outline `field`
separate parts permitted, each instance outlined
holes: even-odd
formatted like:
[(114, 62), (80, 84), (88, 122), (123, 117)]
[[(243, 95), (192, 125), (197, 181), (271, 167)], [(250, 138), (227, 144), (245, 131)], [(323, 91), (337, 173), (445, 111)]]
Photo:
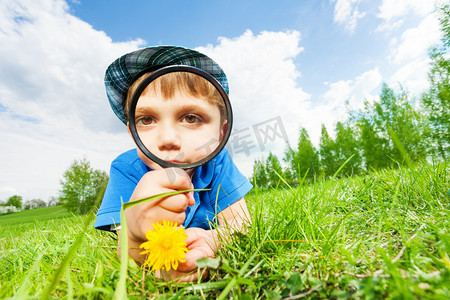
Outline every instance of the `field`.
[(31, 299), (64, 298), (122, 298), (125, 292), (129, 298), (197, 299), (212, 298), (260, 299), (341, 298), (450, 299), (450, 166), (443, 164), (422, 164), (412, 170), (403, 168), (372, 173), (366, 176), (344, 179), (335, 179), (273, 190), (256, 189), (246, 197), (251, 213), (252, 224), (247, 234), (236, 234), (217, 254), (218, 259), (203, 261), (212, 270), (207, 281), (188, 284), (167, 283), (156, 280), (151, 272), (141, 269), (132, 262), (121, 266), (116, 254), (116, 235), (93, 230), (94, 215), (72, 216), (58, 207), (33, 210), (0, 217), (0, 298)]

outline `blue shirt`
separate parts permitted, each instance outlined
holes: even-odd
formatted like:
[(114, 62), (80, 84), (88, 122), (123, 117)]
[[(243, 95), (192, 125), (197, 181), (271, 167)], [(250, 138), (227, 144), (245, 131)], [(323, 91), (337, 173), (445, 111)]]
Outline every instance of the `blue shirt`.
[[(205, 229), (210, 229), (211, 224), (218, 213), (245, 196), (253, 187), (249, 182), (239, 171), (233, 162), (225, 147), (216, 157), (204, 165), (197, 167), (192, 178), (192, 182), (195, 189), (211, 189), (207, 191), (194, 192), (195, 204), (186, 210), (186, 218), (183, 224), (184, 228), (193, 227), (199, 227)], [(103, 230), (111, 230), (111, 225), (120, 224), (121, 198), (124, 202), (128, 202), (136, 186), (145, 173), (153, 170), (146, 166), (138, 156), (136, 149), (133, 149), (126, 152), (117, 157), (111, 164), (110, 176), (107, 188), (96, 218), (95, 228)]]

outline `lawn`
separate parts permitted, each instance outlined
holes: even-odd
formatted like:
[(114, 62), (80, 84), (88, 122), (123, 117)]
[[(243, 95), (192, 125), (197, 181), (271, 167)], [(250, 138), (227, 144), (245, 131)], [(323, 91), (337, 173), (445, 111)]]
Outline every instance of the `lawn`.
[(450, 299), (450, 194), (450, 167), (445, 164), (421, 164), (412, 169), (403, 168), (376, 172), (360, 177), (328, 180), (299, 186), (267, 190), (256, 189), (246, 197), (251, 213), (252, 224), (247, 234), (236, 234), (219, 252), (216, 258), (201, 262), (211, 268), (210, 276), (206, 281), (189, 284), (180, 284), (157, 281), (151, 272), (139, 268), (132, 262), (121, 266), (116, 254), (116, 235), (93, 230), (94, 215), (61, 217), (68, 213), (52, 211), (60, 218), (52, 218), (49, 211), (38, 216), (38, 210), (0, 217), (0, 298), (39, 299), (54, 298), (121, 298), (120, 285), (125, 281), (125, 291), (129, 298), (198, 299), (234, 298), (238, 299), (361, 298), (375, 299), (380, 298)]
[(29, 210), (25, 210), (17, 213), (6, 215), (0, 216), (0, 225), (8, 225), (21, 224), (30, 222), (41, 221), (51, 219), (61, 218), (68, 217), (72, 216), (72, 214), (68, 212), (61, 206), (55, 206), (53, 207), (48, 207)]

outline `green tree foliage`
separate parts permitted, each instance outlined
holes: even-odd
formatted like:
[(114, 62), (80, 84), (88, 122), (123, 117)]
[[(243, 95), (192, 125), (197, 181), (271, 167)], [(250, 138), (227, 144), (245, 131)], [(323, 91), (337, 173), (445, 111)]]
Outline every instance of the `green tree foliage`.
[(269, 181), (267, 176), (265, 162), (262, 160), (257, 159), (259, 160), (255, 160), (253, 168), (252, 183), (256, 184), (257, 187), (267, 187)]
[(440, 20), (443, 37), (442, 47), (433, 49), (430, 56), (432, 60), (431, 67), (429, 74), (430, 88), (428, 92), (423, 95), (422, 102), (427, 112), (427, 116), (431, 126), (430, 135), (432, 143), (432, 151), (434, 155), (437, 155), (445, 159), (450, 155), (450, 61), (448, 57), (450, 46), (450, 6), (446, 5), (440, 10), (441, 14)]
[(338, 170), (337, 159), (337, 153), (336, 144), (334, 140), (330, 137), (326, 128), (322, 123), (320, 142), (319, 147), (320, 164), (321, 170), (326, 177), (330, 177)]
[(268, 180), (268, 186), (273, 187), (274, 187), (278, 186), (280, 179), (279, 175), (282, 177), (283, 173), (282, 167), (279, 160), (275, 155), (270, 152), (269, 155), (266, 160), (266, 172)]
[(7, 200), (5, 206), (13, 206), (17, 208), (18, 210), (22, 209), (22, 196), (14, 195)]
[(359, 139), (367, 171), (373, 168), (377, 169), (386, 167), (393, 163), (404, 163), (412, 161), (416, 161), (427, 156), (427, 147), (425, 138), (427, 130), (425, 119), (422, 114), (415, 109), (412, 101), (404, 91), (397, 95), (391, 88), (384, 84), (382, 90), (379, 101), (370, 104), (366, 102), (364, 110), (358, 114), (353, 121), (358, 125), (360, 134)]
[(253, 169), (252, 182), (256, 184), (259, 187), (276, 187), (280, 185), (280, 179), (279, 175), (284, 177), (283, 173), (283, 169), (279, 160), (277, 156), (270, 152), (268, 156), (265, 161), (261, 159), (255, 160)]
[[(404, 91), (397, 95), (386, 85), (384, 85), (380, 97), (380, 102), (376, 104), (375, 108), (380, 132), (390, 137), (391, 143), (391, 153), (395, 161), (401, 162), (407, 159), (417, 161), (426, 156), (426, 150), (425, 135), (426, 127), (423, 116), (413, 106), (413, 102)], [(403, 148), (407, 152), (403, 154)]]
[(283, 162), (287, 163), (287, 167), (284, 172), (287, 180), (291, 182), (298, 182), (299, 175), (296, 168), (294, 168), (294, 163), (295, 165), (294, 158), (295, 160), (297, 155), (295, 150), (291, 147), (289, 143), (288, 143), (286, 149), (284, 153)]
[(306, 177), (311, 179), (315, 177), (319, 170), (319, 157), (318, 152), (315, 148), (310, 140), (309, 135), (306, 129), (302, 128), (300, 134), (298, 146), (298, 155), (297, 159), (298, 165), (297, 163), (299, 169), (298, 172), (303, 178), (307, 172)]
[(87, 213), (93, 206), (96, 198), (102, 187), (108, 179), (108, 175), (103, 171), (93, 169), (85, 157), (81, 160), (75, 160), (63, 175), (63, 178), (60, 182), (61, 186), (60, 193), (60, 202), (71, 212), (82, 214)]
[(284, 159), (288, 164), (293, 174), (295, 174), (298, 178), (302, 178), (306, 176), (306, 178), (313, 179), (319, 171), (319, 156), (318, 152), (315, 148), (310, 140), (308, 132), (305, 128), (301, 128), (300, 133), (298, 145), (296, 150), (289, 146), (285, 153), (285, 157)]
[[(390, 153), (390, 143), (388, 138), (379, 134), (376, 127), (375, 123), (373, 122), (373, 118), (365, 114), (359, 114), (358, 119), (356, 123), (359, 128), (360, 137), (359, 138), (360, 145), (365, 164), (366, 170), (375, 170), (380, 169), (386, 167), (390, 164), (390, 160), (387, 158)], [(369, 105), (370, 104), (366, 103), (366, 112)]]
[[(336, 160), (335, 169), (333, 173), (337, 171), (338, 168), (344, 165), (339, 174), (342, 175), (349, 176), (359, 174), (361, 170), (362, 158), (360, 152), (360, 147), (358, 139), (357, 141), (356, 131), (354, 127), (351, 123), (344, 123), (338, 122), (336, 126), (336, 139), (335, 143), (336, 155)], [(344, 163), (350, 158), (351, 158), (346, 164)]]

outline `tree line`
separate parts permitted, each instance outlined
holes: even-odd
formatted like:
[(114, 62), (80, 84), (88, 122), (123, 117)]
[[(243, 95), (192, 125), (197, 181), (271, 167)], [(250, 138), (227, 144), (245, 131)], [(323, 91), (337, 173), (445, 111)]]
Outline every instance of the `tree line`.
[(441, 43), (430, 50), (431, 66), (429, 73), (429, 89), (418, 99), (412, 99), (402, 87), (398, 92), (387, 85), (383, 84), (379, 100), (372, 103), (365, 101), (363, 110), (348, 111), (348, 119), (337, 123), (334, 129), (334, 139), (329, 133), (324, 125), (322, 125), (319, 146), (314, 148), (306, 128), (300, 128), (297, 146), (288, 145), (281, 160), (271, 152), (266, 159), (258, 159), (254, 161), (252, 180), (258, 187), (272, 187), (287, 183), (296, 185), (303, 180), (309, 181), (336, 176), (351, 176), (398, 165), (409, 165), (425, 159), (434, 159), (447, 160), (450, 154), (450, 6), (446, 5), (440, 8), (440, 21), (443, 38)]
[(45, 207), (50, 206), (54, 206), (58, 204), (56, 197), (52, 197), (48, 203), (44, 200), (40, 199), (23, 200), (22, 196), (18, 195), (14, 195), (10, 197), (5, 201), (0, 201), (0, 215), (3, 215), (18, 212), (22, 210), (26, 210)]
[(84, 214), (89, 212), (96, 208), (96, 205), (99, 205), (97, 198), (106, 185), (109, 178), (106, 172), (92, 168), (89, 161), (85, 158), (73, 161), (63, 174), (60, 184), (60, 188), (58, 197), (51, 197), (48, 203), (40, 199), (35, 199), (23, 201), (22, 196), (16, 195), (10, 196), (6, 202), (0, 202), (0, 215), (8, 214), (30, 209), (40, 208), (50, 206), (62, 205), (69, 211), (75, 214)]

